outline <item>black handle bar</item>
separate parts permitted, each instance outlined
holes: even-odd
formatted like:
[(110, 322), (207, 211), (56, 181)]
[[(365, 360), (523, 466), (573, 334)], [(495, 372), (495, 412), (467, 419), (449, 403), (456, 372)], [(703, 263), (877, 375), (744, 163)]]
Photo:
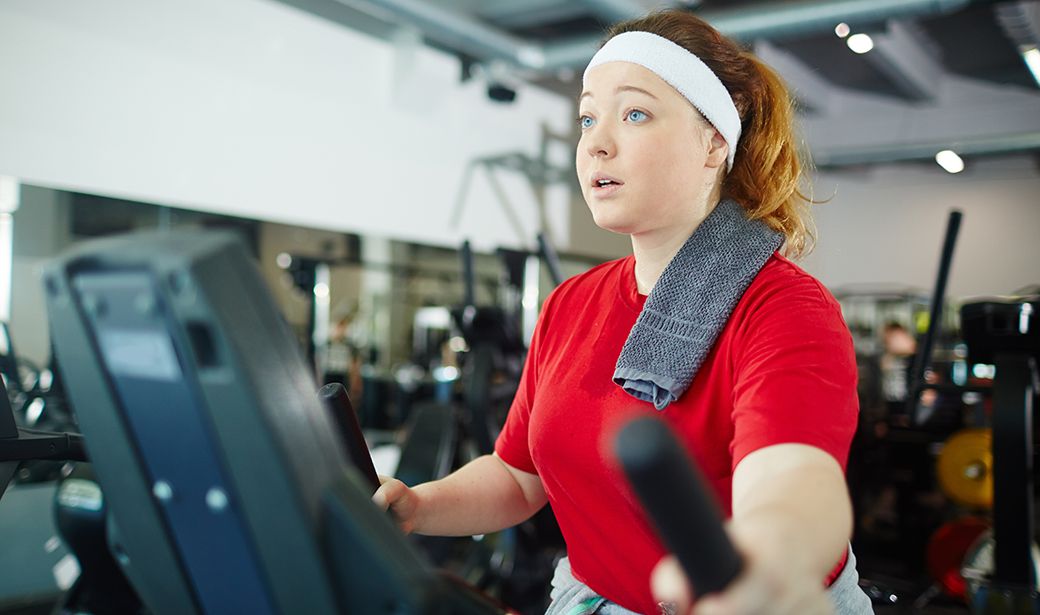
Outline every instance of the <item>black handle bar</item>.
[(630, 483), (647, 512), (664, 545), (675, 554), (698, 596), (722, 591), (740, 572), (743, 562), (725, 533), (718, 506), (703, 477), (693, 464), (667, 426), (660, 420), (650, 417), (633, 419), (621, 430), (615, 441), (615, 452)]

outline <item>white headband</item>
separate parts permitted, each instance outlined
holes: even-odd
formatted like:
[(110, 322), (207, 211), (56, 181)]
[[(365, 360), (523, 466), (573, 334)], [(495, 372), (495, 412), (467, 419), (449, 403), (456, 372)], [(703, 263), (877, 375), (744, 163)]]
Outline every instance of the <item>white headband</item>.
[(729, 146), (727, 170), (731, 170), (741, 132), (741, 125), (739, 115), (728, 91), (712, 70), (694, 54), (666, 38), (648, 32), (632, 31), (620, 34), (610, 39), (593, 57), (585, 70), (583, 81), (588, 77), (589, 70), (604, 63), (617, 61), (628, 62), (643, 66), (656, 74), (688, 100), (722, 136)]

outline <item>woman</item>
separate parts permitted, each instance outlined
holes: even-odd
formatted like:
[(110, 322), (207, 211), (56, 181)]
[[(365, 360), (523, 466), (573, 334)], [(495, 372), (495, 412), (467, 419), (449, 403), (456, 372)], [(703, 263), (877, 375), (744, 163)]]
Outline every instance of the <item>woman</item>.
[[(556, 570), (550, 613), (791, 613), (870, 613), (869, 600), (858, 589), (850, 551), (851, 513), (843, 472), (858, 410), (852, 340), (830, 293), (775, 249), (784, 241), (786, 255), (801, 255), (811, 239), (806, 199), (798, 192), (800, 168), (794, 145), (791, 104), (784, 86), (773, 72), (695, 16), (673, 10), (617, 25), (586, 71), (580, 103), (581, 138), (575, 155), (578, 179), (597, 226), (632, 237), (633, 255), (595, 268), (562, 284), (547, 300), (531, 345), (522, 381), (493, 455), (478, 458), (447, 478), (410, 489), (387, 478), (373, 500), (391, 511), (404, 530), (445, 536), (492, 532), (525, 520), (549, 501), (567, 542), (568, 555)], [(608, 442), (622, 422), (639, 414), (657, 414), (673, 427), (708, 478), (729, 520), (727, 530), (746, 563), (740, 576), (724, 592), (693, 602), (688, 586), (674, 559), (664, 552), (610, 456)], [(703, 313), (717, 318), (694, 324)]]

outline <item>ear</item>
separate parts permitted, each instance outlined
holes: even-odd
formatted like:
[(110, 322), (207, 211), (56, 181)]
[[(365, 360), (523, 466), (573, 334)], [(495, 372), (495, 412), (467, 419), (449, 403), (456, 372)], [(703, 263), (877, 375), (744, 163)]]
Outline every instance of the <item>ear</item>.
[(729, 147), (727, 143), (718, 130), (711, 128), (711, 137), (708, 143), (708, 154), (704, 165), (710, 168), (716, 168), (724, 166), (727, 162)]

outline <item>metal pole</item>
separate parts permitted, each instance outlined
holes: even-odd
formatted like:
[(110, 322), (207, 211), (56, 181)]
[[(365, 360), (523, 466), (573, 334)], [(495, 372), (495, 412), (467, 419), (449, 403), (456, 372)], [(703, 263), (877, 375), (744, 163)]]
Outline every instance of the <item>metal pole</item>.
[(930, 315), (927, 331), (917, 350), (909, 382), (910, 386), (907, 402), (907, 412), (909, 416), (914, 417), (924, 382), (925, 371), (931, 362), (932, 352), (936, 335), (940, 331), (947, 281), (962, 217), (962, 213), (956, 209), (950, 212), (941, 256), (939, 270), (931, 302)]
[(20, 202), (20, 185), (17, 179), (12, 177), (0, 176), (0, 321), (9, 323), (11, 315), (13, 258), (13, 213), (18, 209)]

